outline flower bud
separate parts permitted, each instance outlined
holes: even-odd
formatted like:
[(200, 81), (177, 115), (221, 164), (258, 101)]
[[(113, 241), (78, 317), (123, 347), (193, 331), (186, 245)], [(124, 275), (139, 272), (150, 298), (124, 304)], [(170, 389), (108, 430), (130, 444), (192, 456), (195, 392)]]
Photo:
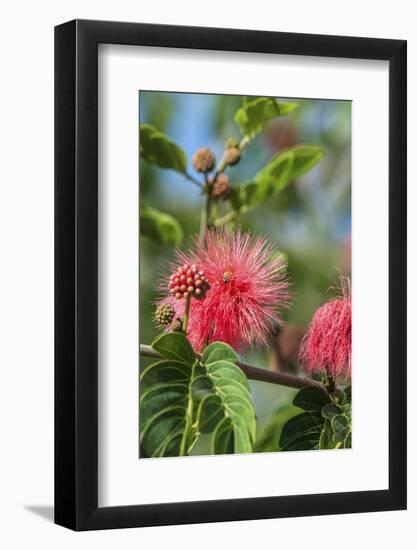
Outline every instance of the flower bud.
[(160, 304), (157, 308), (154, 315), (154, 319), (157, 326), (162, 327), (167, 326), (171, 324), (173, 320), (175, 315), (175, 311), (172, 305), (166, 303), (164, 304)]
[(182, 332), (182, 321), (180, 318), (176, 318), (171, 325), (171, 330), (175, 332)]
[(192, 163), (196, 171), (204, 173), (210, 172), (214, 168), (215, 164), (215, 155), (208, 147), (204, 147), (197, 150), (194, 155), (192, 159)]
[(230, 180), (228, 176), (223, 174), (219, 174), (214, 182), (211, 186), (211, 195), (213, 199), (218, 200), (226, 200), (229, 196), (231, 191)]
[(225, 150), (224, 156), (224, 160), (227, 164), (231, 166), (236, 164), (240, 161), (241, 153), (239, 148), (237, 147), (230, 147)]
[[(210, 287), (209, 283), (203, 271), (199, 271), (196, 265), (192, 264), (184, 264), (183, 266), (179, 267), (173, 275), (169, 278), (168, 287), (169, 292), (177, 299), (187, 298), (189, 296), (200, 299), (204, 297), (207, 291)], [(179, 281), (179, 286), (177, 285), (177, 281)]]

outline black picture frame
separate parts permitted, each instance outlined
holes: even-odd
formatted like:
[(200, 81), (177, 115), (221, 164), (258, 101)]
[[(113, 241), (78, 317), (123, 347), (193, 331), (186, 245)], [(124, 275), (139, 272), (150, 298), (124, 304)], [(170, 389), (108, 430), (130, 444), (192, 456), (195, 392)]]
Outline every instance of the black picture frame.
[[(55, 523), (76, 530), (85, 530), (332, 514), (406, 509), (406, 111), (406, 40), (396, 40), (173, 26), (97, 21), (75, 20), (55, 27)], [(383, 490), (286, 496), (112, 507), (98, 507), (98, 313), (98, 45), (107, 43), (196, 49), (380, 60), (389, 61), (389, 476), (389, 489)]]

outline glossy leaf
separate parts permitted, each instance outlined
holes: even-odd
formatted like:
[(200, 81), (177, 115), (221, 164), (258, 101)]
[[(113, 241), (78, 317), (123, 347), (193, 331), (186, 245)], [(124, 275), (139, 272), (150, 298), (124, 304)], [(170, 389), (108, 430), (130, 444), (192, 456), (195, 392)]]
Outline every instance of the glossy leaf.
[(333, 431), (330, 420), (326, 418), (320, 435), (319, 444), (319, 449), (333, 449), (336, 445), (336, 441), (334, 437)]
[(178, 221), (173, 216), (148, 207), (140, 207), (140, 231), (143, 236), (149, 237), (158, 242), (174, 246), (177, 246), (181, 244), (183, 237), (183, 231)]
[(318, 449), (321, 434), (324, 424), (324, 420), (320, 413), (316, 412), (304, 412), (290, 419), (283, 428), (280, 439), (280, 447), (282, 451), (309, 450)]
[(351, 387), (350, 385), (346, 387), (345, 387), (343, 391), (344, 395), (344, 399), (342, 403), (344, 407), (348, 409), (349, 410), (349, 414), (351, 413), (352, 393)]
[(331, 423), (334, 434), (335, 439), (340, 442), (343, 443), (347, 435), (350, 430), (349, 422), (346, 416), (339, 414), (332, 417)]
[(351, 421), (351, 414), (352, 412), (351, 407), (351, 403), (348, 402), (343, 405), (342, 406), (343, 413), (348, 419), (350, 423)]
[(230, 198), (233, 209), (240, 213), (244, 213), (255, 208), (265, 202), (272, 196), (277, 194), (286, 188), (288, 184), (311, 169), (322, 157), (322, 152), (319, 147), (311, 145), (299, 145), (282, 151), (278, 154), (255, 176), (254, 181), (245, 182), (238, 186), (233, 188)]
[(197, 440), (199, 433), (212, 433), (212, 450), (217, 454), (233, 452), (238, 453), (251, 452), (255, 435), (255, 412), (247, 380), (242, 370), (236, 366), (237, 355), (231, 347), (222, 343), (214, 343), (207, 347), (200, 361), (197, 360), (193, 350), (185, 335), (173, 332), (161, 335), (151, 345), (163, 358), (147, 367), (142, 373), (140, 383), (140, 404), (141, 456), (176, 456), (190, 453)]
[(238, 361), (238, 356), (234, 350), (230, 345), (220, 342), (214, 342), (205, 348), (201, 360), (203, 364), (210, 364), (216, 361), (221, 360), (229, 361), (235, 363)]
[(334, 403), (327, 392), (318, 388), (307, 387), (301, 389), (294, 398), (293, 404), (306, 412), (290, 419), (284, 427), (281, 434), (280, 445), (283, 450), (331, 449), (350, 445), (349, 434), (351, 430), (350, 419), (350, 403), (346, 403), (340, 406)]
[(148, 161), (162, 168), (175, 170), (185, 174), (186, 171), (187, 160), (183, 149), (173, 142), (170, 138), (153, 126), (149, 124), (140, 124), (140, 155)]
[(328, 403), (323, 407), (322, 411), (322, 415), (325, 419), (329, 419), (330, 420), (336, 415), (341, 414), (341, 408), (336, 405), (332, 403)]
[(236, 113), (234, 119), (239, 126), (244, 135), (252, 138), (263, 130), (268, 121), (276, 117), (286, 115), (298, 106), (296, 103), (291, 103), (279, 101), (274, 98), (257, 97), (252, 99), (245, 98), (242, 107)]
[(211, 449), (213, 454), (229, 454), (233, 453), (235, 449), (234, 436), (231, 419), (227, 417), (223, 417), (214, 430), (212, 440), (212, 445)]
[(253, 442), (255, 438), (256, 423), (254, 407), (246, 377), (241, 369), (236, 366), (237, 356), (231, 347), (224, 343), (216, 342), (208, 346), (204, 352), (201, 360), (206, 372), (197, 377), (193, 383), (194, 393), (198, 390), (201, 401), (198, 413), (198, 423), (202, 432), (211, 431), (216, 423), (212, 437), (212, 451), (216, 454), (223, 454), (227, 452), (243, 453), (252, 451)]
[(286, 149), (275, 155), (263, 169), (255, 176), (255, 181), (264, 185), (272, 187), (275, 193), (280, 191), (286, 187), (289, 183), (307, 172), (319, 162), (323, 155), (321, 148), (315, 145), (296, 145), (296, 146)]
[(296, 395), (293, 400), (293, 404), (298, 407), (306, 411), (312, 411), (321, 413), (323, 407), (331, 402), (330, 398), (326, 392), (318, 388), (309, 387), (305, 387), (300, 390)]
[(347, 434), (344, 440), (343, 446), (345, 447), (343, 448), (351, 448), (352, 446), (352, 434), (351, 429)]
[(191, 388), (192, 377), (196, 359), (191, 346), (185, 336), (179, 333), (168, 333), (160, 336), (153, 342), (152, 347), (164, 358), (147, 367), (142, 373), (140, 381), (140, 427), (142, 456), (154, 457), (159, 456), (177, 456), (183, 451), (188, 451), (192, 443), (189, 430), (189, 408), (192, 403)]
[(192, 365), (195, 360), (195, 354), (191, 345), (184, 334), (173, 332), (163, 334), (156, 338), (152, 344), (152, 347), (164, 358), (179, 361), (188, 365)]

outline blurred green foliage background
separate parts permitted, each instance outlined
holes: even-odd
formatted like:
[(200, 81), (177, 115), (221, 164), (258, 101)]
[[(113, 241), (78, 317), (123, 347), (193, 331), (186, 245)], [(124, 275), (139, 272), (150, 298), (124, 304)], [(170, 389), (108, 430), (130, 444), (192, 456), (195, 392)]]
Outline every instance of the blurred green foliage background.
[[(292, 287), (293, 298), (292, 307), (285, 315), (288, 330), (271, 350), (254, 350), (242, 359), (258, 367), (297, 371), (294, 357), (301, 336), (317, 307), (334, 295), (340, 274), (350, 275), (351, 209), (351, 102), (345, 101), (280, 98), (286, 101), (296, 101), (300, 106), (286, 116), (273, 119), (245, 150), (240, 163), (227, 169), (233, 187), (251, 179), (279, 150), (301, 143), (310, 143), (321, 147), (325, 155), (316, 167), (286, 188), (283, 192), (239, 218), (240, 227), (264, 235), (288, 256), (288, 274)], [(209, 146), (220, 160), (226, 140), (231, 137), (241, 139), (241, 132), (232, 117), (242, 104), (242, 97), (235, 96), (157, 92), (140, 92), (140, 122), (154, 125), (184, 149), (188, 158), (188, 171), (198, 178), (191, 165), (192, 154), (200, 147)], [(187, 248), (191, 237), (199, 232), (200, 214), (204, 199), (199, 190), (179, 173), (159, 168), (140, 158), (140, 203), (173, 215), (181, 224), (184, 234), (181, 248)], [(155, 285), (174, 256), (174, 249), (140, 236), (140, 343), (150, 343), (159, 332), (152, 323), (153, 305), (156, 296)], [(280, 428), (294, 412), (290, 403), (295, 392), (285, 387), (250, 381), (258, 417), (258, 451), (277, 450)], [(206, 450), (204, 438), (193, 454), (204, 454)], [(141, 368), (149, 362), (141, 358)]]

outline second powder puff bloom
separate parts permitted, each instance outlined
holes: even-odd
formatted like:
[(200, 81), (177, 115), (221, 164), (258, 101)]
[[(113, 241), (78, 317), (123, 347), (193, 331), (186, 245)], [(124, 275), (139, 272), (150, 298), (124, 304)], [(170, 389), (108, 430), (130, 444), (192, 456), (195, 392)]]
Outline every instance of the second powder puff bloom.
[[(208, 282), (209, 287), (204, 298), (200, 300), (192, 298), (188, 324), (187, 335), (195, 350), (199, 351), (213, 341), (220, 341), (230, 344), (236, 351), (257, 344), (266, 344), (277, 324), (281, 323), (280, 311), (288, 305), (289, 298), (288, 285), (285, 276), (286, 265), (282, 257), (274, 255), (272, 246), (262, 237), (256, 237), (237, 231), (229, 234), (224, 231), (209, 230), (206, 235), (204, 242), (195, 240), (193, 248), (187, 252), (178, 252), (176, 264), (172, 266), (175, 271), (182, 265), (194, 265), (203, 272)], [(169, 296), (161, 299), (158, 303), (169, 303), (174, 307), (177, 317), (183, 317), (186, 300)], [(169, 279), (164, 281), (160, 289), (166, 291), (170, 283)]]
[(332, 376), (342, 376), (348, 379), (351, 375), (351, 295), (349, 281), (342, 290), (342, 295), (327, 302), (317, 309), (313, 317), (308, 331), (302, 343), (300, 350), (300, 360), (307, 372), (320, 371), (325, 371)]

